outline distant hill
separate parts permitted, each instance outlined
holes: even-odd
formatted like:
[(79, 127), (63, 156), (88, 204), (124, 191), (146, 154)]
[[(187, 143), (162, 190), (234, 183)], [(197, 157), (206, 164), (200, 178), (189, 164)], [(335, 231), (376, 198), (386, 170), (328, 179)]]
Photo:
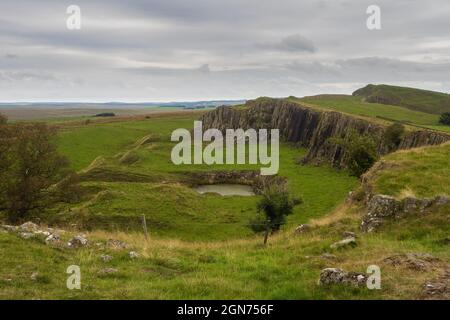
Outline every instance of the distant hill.
[(364, 98), (364, 102), (401, 106), (412, 110), (435, 114), (440, 114), (446, 112), (450, 112), (450, 95), (445, 93), (412, 88), (386, 85), (376, 85), (370, 84), (353, 92), (353, 96)]
[(190, 109), (215, 107), (225, 105), (237, 105), (244, 104), (246, 100), (208, 100), (204, 101), (192, 101), (158, 102), (109, 102), (103, 103), (81, 102), (0, 102), (0, 109), (23, 108), (28, 108), (37, 109), (41, 108), (48, 109), (73, 109), (77, 108), (92, 109), (138, 109), (152, 107), (188, 108)]

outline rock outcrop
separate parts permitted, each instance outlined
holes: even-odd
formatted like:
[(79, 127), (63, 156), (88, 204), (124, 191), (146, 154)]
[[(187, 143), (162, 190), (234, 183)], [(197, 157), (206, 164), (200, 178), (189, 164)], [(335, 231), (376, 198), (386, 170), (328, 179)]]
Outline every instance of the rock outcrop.
[[(387, 153), (389, 149), (384, 145), (383, 138), (385, 127), (381, 125), (358, 117), (337, 112), (316, 110), (310, 107), (283, 99), (260, 98), (252, 101), (248, 101), (245, 108), (235, 108), (226, 106), (220, 107), (203, 115), (201, 119), (203, 123), (203, 129), (215, 128), (221, 130), (242, 128), (243, 129), (279, 129), (281, 138), (286, 141), (295, 143), (300, 146), (308, 148), (308, 152), (302, 162), (328, 162), (337, 167), (345, 167), (346, 154), (341, 146), (327, 142), (330, 137), (339, 137), (346, 138), (351, 131), (372, 136), (378, 144), (378, 151), (380, 155)], [(403, 138), (400, 144), (400, 148), (411, 148), (426, 145), (440, 144), (450, 139), (449, 135), (432, 131), (424, 130), (410, 132)]]
[(365, 274), (356, 272), (347, 272), (343, 270), (336, 268), (327, 268), (323, 269), (320, 275), (319, 282), (320, 285), (334, 285), (338, 284), (343, 285), (349, 285), (357, 287), (361, 287), (366, 286), (367, 280), (368, 277)]
[(392, 196), (384, 195), (373, 195), (367, 202), (367, 212), (363, 218), (361, 224), (361, 229), (366, 232), (371, 232), (375, 230), (387, 220), (396, 220), (415, 213), (422, 213), (432, 207), (441, 206), (446, 205), (450, 200), (448, 197), (440, 196), (433, 198), (418, 199), (413, 197), (407, 197), (401, 200), (398, 200)]

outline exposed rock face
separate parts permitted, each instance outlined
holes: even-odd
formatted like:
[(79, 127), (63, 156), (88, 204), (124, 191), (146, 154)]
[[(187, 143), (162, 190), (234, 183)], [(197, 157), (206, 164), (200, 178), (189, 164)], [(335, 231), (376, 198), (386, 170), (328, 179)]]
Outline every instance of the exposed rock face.
[(367, 214), (362, 218), (361, 229), (366, 232), (371, 232), (375, 230), (388, 219), (399, 219), (410, 214), (417, 213), (422, 213), (434, 206), (441, 206), (447, 204), (449, 201), (448, 197), (440, 196), (430, 199), (427, 198), (423, 199), (419, 199), (411, 197), (408, 197), (402, 200), (398, 200), (391, 196), (383, 195), (374, 195), (367, 201)]
[[(326, 161), (337, 167), (345, 167), (345, 153), (341, 147), (327, 142), (330, 137), (346, 137), (353, 129), (361, 134), (367, 134), (373, 137), (378, 143), (378, 151), (380, 155), (388, 152), (388, 148), (383, 143), (384, 127), (366, 120), (353, 116), (331, 111), (321, 111), (296, 103), (281, 99), (263, 98), (247, 102), (246, 108), (240, 109), (229, 107), (220, 107), (202, 116), (203, 129), (215, 128), (221, 130), (242, 128), (243, 129), (279, 129), (281, 138), (286, 141), (296, 143), (300, 146), (309, 148), (309, 152), (303, 160), (305, 162), (315, 162)], [(426, 130), (408, 133), (400, 143), (400, 148), (409, 148), (442, 143), (450, 139), (450, 135)]]
[(367, 277), (364, 273), (351, 272), (347, 272), (337, 268), (327, 268), (323, 269), (320, 275), (319, 284), (324, 285), (342, 284), (346, 285), (350, 285), (358, 287), (366, 286), (367, 281)]

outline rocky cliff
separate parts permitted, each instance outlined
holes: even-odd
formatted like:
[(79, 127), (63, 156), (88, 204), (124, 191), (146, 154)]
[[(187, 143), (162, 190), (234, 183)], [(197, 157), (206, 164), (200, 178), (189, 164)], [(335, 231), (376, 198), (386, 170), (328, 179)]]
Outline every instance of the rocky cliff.
[[(378, 144), (378, 151), (380, 155), (387, 153), (388, 149), (383, 142), (383, 137), (385, 130), (384, 126), (353, 116), (336, 112), (319, 110), (283, 99), (261, 98), (247, 102), (244, 108), (230, 107), (220, 107), (202, 116), (204, 130), (211, 128), (216, 128), (222, 131), (226, 129), (249, 128), (259, 129), (263, 128), (270, 129), (279, 129), (283, 140), (295, 143), (299, 146), (308, 148), (308, 153), (302, 161), (306, 162), (328, 162), (337, 167), (345, 167), (345, 153), (340, 146), (327, 142), (330, 137), (346, 137), (352, 130), (372, 136)], [(411, 148), (426, 145), (440, 144), (450, 139), (449, 135), (432, 131), (422, 130), (407, 133), (400, 143), (400, 148)]]

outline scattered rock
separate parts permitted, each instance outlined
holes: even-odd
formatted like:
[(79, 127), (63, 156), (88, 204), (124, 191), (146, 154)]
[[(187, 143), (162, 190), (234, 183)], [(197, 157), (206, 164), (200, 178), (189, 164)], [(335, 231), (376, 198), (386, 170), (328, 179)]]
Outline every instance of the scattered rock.
[(436, 264), (439, 260), (431, 255), (426, 253), (408, 253), (404, 254), (400, 254), (389, 257), (384, 259), (383, 262), (390, 265), (395, 266), (403, 266), (409, 269), (419, 271), (425, 271), (434, 268)]
[(332, 244), (332, 245), (329, 246), (334, 249), (341, 248), (351, 246), (353, 247), (357, 245), (356, 240), (354, 237), (351, 237), (347, 238)]
[(60, 241), (60, 236), (57, 234), (52, 234), (48, 235), (45, 239), (46, 244), (59, 243)]
[(100, 257), (103, 262), (110, 262), (113, 258), (112, 256), (104, 254), (103, 253)]
[(304, 224), (302, 224), (298, 226), (295, 229), (294, 234), (297, 235), (302, 234), (307, 232), (311, 229), (310, 225)]
[(131, 259), (135, 259), (139, 258), (140, 255), (136, 252), (134, 251), (131, 251), (129, 252), (129, 256)]
[(319, 284), (324, 285), (342, 284), (346, 285), (350, 285), (354, 286), (359, 287), (365, 286), (367, 281), (367, 277), (364, 273), (351, 272), (347, 272), (337, 268), (327, 268), (323, 269), (320, 275)]
[(18, 228), (17, 226), (7, 225), (0, 225), (0, 228), (9, 232), (15, 232), (19, 229)]
[(30, 279), (34, 281), (38, 278), (39, 274), (38, 272), (33, 272), (30, 277)]
[(106, 242), (107, 247), (114, 249), (126, 249), (128, 248), (128, 244), (123, 241), (114, 239), (108, 239), (107, 244)]
[(428, 299), (450, 300), (450, 269), (446, 268), (440, 277), (426, 282), (423, 286), (422, 294), (423, 298)]
[(32, 222), (27, 222), (19, 226), (19, 229), (26, 232), (35, 232), (39, 231), (39, 226), (35, 224)]
[(114, 268), (105, 268), (101, 270), (98, 272), (101, 274), (110, 274), (118, 272), (118, 269)]
[(449, 203), (450, 202), (450, 198), (446, 196), (437, 196), (435, 199), (435, 203), (438, 205), (445, 205)]
[(35, 235), (34, 233), (26, 232), (20, 232), (19, 235), (21, 238), (26, 239), (30, 239), (36, 236)]
[(83, 236), (82, 235), (78, 235), (76, 236), (70, 240), (69, 241), (67, 244), (70, 248), (77, 248), (86, 246), (88, 244), (88, 240)]

